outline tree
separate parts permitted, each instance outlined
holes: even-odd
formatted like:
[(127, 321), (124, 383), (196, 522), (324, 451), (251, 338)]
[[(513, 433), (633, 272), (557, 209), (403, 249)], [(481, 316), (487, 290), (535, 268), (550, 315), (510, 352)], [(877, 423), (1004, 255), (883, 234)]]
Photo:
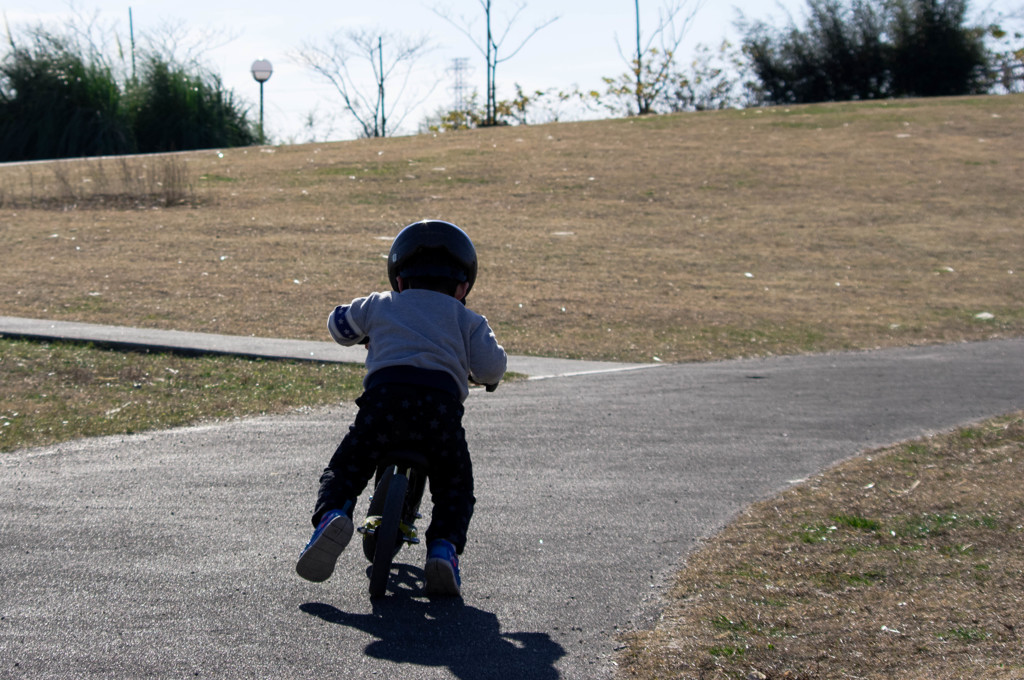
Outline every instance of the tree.
[(799, 29), (792, 20), (787, 28), (776, 29), (762, 22), (739, 24), (744, 32), (744, 49), (770, 103), (786, 103), (868, 99), (899, 96), (924, 96), (980, 93), (987, 89), (983, 32), (965, 25), (966, 0), (850, 0), (809, 0), (805, 26)]
[(671, 76), (672, 89), (666, 98), (671, 112), (716, 110), (757, 104), (758, 98), (751, 83), (744, 79), (747, 69), (741, 53), (729, 41), (723, 40), (716, 51), (702, 44), (696, 46), (694, 56), (688, 67)]
[(490, 126), (499, 124), (499, 116), (496, 83), (497, 66), (515, 57), (532, 37), (559, 18), (556, 16), (536, 26), (503, 58), (499, 56), (513, 26), (526, 6), (525, 2), (521, 2), (506, 22), (504, 28), (496, 32), (492, 23), (492, 0), (477, 0), (484, 12), (485, 36), (482, 44), (473, 32), (474, 22), (461, 18), (459, 22), (451, 18), (447, 11), (435, 8), (435, 13), (450, 23), (467, 36), (484, 56), (486, 61), (486, 99), (483, 125)]
[(35, 31), (28, 45), (20, 46), (11, 41), (11, 50), (0, 66), (0, 160), (4, 161), (100, 155), (131, 152), (133, 148), (129, 124), (122, 105), (122, 93), (110, 68), (102, 64), (90, 63), (70, 48), (66, 40), (41, 30)]
[[(409, 107), (398, 109), (398, 102), (403, 98), (417, 60), (431, 48), (427, 37), (410, 38), (366, 30), (334, 33), (324, 44), (307, 44), (297, 52), (298, 60), (333, 86), (341, 97), (345, 108), (359, 123), (363, 137), (386, 137), (400, 126), (409, 112), (429, 96), (429, 92)], [(372, 76), (373, 86), (371, 90), (368, 79), (357, 77), (350, 65), (355, 58), (361, 60)], [(397, 95), (393, 90), (389, 99), (385, 99), (389, 84), (399, 80)], [(389, 49), (385, 59), (385, 44)]]
[[(513, 99), (496, 101), (494, 109), (496, 125), (526, 125), (537, 122), (558, 122), (560, 115), (558, 106), (576, 97), (575, 93), (557, 92), (553, 90), (536, 90), (531, 93), (525, 91), (517, 82), (515, 85), (516, 95)], [(475, 90), (462, 107), (454, 110), (442, 109), (425, 119), (421, 126), (421, 131), (448, 131), (477, 128), (486, 126), (485, 117), (487, 111), (479, 105), (478, 94)], [(539, 107), (541, 112), (537, 113)]]
[(1020, 5), (1014, 12), (1000, 14), (991, 21), (987, 31), (991, 42), (990, 53), (991, 78), (994, 86), (1000, 92), (1011, 93), (1024, 91), (1024, 5)]
[(989, 38), (995, 43), (990, 52), (991, 79), (997, 91), (1005, 93), (1018, 93), (1024, 91), (1024, 33), (1019, 30), (1011, 32), (1005, 29), (999, 24), (991, 24), (988, 29)]
[(895, 0), (889, 30), (893, 40), (892, 69), (893, 91), (900, 95), (917, 96), (936, 96), (983, 93), (988, 89), (986, 50), (984, 44), (985, 29), (965, 26), (968, 0)]
[(658, 19), (653, 29), (645, 36), (642, 30), (639, 0), (634, 0), (635, 20), (635, 46), (631, 55), (627, 57), (619, 44), (619, 53), (628, 65), (628, 71), (616, 77), (604, 77), (606, 92), (591, 91), (590, 96), (613, 115), (644, 115), (672, 110), (672, 97), (678, 69), (677, 54), (692, 22), (707, 0), (677, 0), (666, 3), (659, 11)]
[(221, 27), (206, 26), (196, 29), (185, 24), (184, 20), (165, 20), (155, 26), (139, 31), (139, 41), (142, 45), (139, 51), (143, 61), (154, 59), (165, 63), (179, 65), (185, 70), (192, 73), (200, 72), (211, 73), (205, 55), (211, 50), (226, 46), (236, 39), (238, 33), (226, 31)]
[[(675, 0), (673, 4), (666, 4), (660, 11), (657, 25), (644, 42), (642, 37), (639, 0), (634, 0), (635, 12), (635, 50), (631, 65), (636, 84), (634, 94), (636, 101), (638, 115), (652, 113), (654, 104), (666, 90), (676, 53), (686, 34), (689, 26), (706, 0), (696, 0), (691, 8), (687, 9), (688, 0)], [(655, 41), (660, 41), (660, 50), (653, 45)]]
[[(0, 61), (0, 160), (14, 160), (90, 156), (253, 144), (256, 140), (244, 108), (237, 103), (215, 74), (202, 68), (196, 58), (186, 68), (159, 56), (155, 42), (143, 52), (144, 74), (140, 80), (127, 70), (116, 28), (99, 25), (97, 15), (77, 18), (55, 32), (39, 24), (17, 33), (8, 32), (9, 50)], [(163, 54), (173, 54), (174, 47), (165, 49)], [(115, 56), (111, 57), (112, 43), (116, 44)]]
[(837, 0), (808, 0), (809, 11), (804, 30), (799, 30), (793, 24), (785, 30), (776, 32), (761, 21), (746, 30), (745, 49), (771, 102), (870, 99), (889, 96), (889, 82), (888, 75), (891, 46), (883, 44), (885, 21), (868, 1), (856, 0), (848, 7)]
[(215, 74), (190, 73), (183, 67), (168, 62), (156, 56), (150, 56), (144, 62), (141, 79), (130, 90), (132, 131), (139, 152), (156, 152), (251, 145), (257, 143), (258, 136), (247, 119), (244, 109), (236, 103), (231, 91), (224, 89), (219, 78)]

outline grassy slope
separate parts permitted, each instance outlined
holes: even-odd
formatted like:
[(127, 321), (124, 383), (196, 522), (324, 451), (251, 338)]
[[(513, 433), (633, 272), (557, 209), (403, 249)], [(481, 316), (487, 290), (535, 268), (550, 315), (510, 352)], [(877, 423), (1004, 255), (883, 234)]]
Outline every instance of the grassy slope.
[[(391, 235), (408, 222), (428, 215), (449, 219), (468, 229), (480, 249), (481, 276), (470, 303), (488, 316), (508, 348), (516, 353), (636, 360), (687, 360), (985, 338), (1024, 331), (1019, 255), (1024, 249), (1024, 202), (1015, 200), (1024, 171), (1024, 96), (810, 106), (473, 131), (448, 135), (182, 154), (198, 208), (42, 210), (23, 206), (0, 209), (0, 233), (15, 255), (0, 272), (0, 314), (231, 333), (323, 339), (322, 319), (333, 304), (387, 285), (382, 261)], [(0, 167), (0, 187), (7, 198), (46, 192), (52, 170), (42, 165)], [(96, 186), (98, 162), (61, 165), (73, 186)], [(143, 159), (141, 172), (158, 172), (157, 161)]]

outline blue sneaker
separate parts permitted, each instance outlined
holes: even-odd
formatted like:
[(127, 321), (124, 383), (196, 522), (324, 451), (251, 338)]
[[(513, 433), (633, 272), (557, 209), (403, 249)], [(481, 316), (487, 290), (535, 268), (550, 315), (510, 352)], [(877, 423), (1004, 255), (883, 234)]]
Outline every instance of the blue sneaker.
[(425, 567), (426, 583), (426, 593), (429, 595), (460, 596), (461, 592), (461, 581), (458, 563), (458, 559), (454, 545), (445, 539), (439, 539), (431, 542), (428, 547), (428, 553)]
[(353, 532), (353, 520), (342, 510), (333, 510), (325, 513), (307, 545), (300, 554), (296, 567), (297, 574), (304, 579), (315, 582), (322, 582), (329, 578), (333, 572), (337, 558), (348, 544)]

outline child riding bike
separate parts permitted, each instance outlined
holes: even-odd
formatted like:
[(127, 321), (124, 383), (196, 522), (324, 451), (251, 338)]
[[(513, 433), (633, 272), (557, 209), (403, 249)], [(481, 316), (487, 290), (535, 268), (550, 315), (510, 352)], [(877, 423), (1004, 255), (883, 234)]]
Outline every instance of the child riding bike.
[(462, 422), (469, 381), (496, 386), (505, 372), (507, 357), (484, 317), (465, 307), (466, 297), (475, 281), (479, 264), (472, 240), (456, 225), (441, 220), (426, 220), (407, 225), (394, 240), (388, 257), (388, 275), (393, 290), (362, 297), (335, 308), (328, 318), (328, 331), (342, 345), (368, 344), (363, 394), (355, 401), (360, 411), (323, 472), (312, 520), (315, 530), (295, 565), (300, 577), (317, 582), (327, 580), (353, 532), (353, 512), (357, 498), (375, 472), (379, 458), (388, 451), (412, 448), (425, 454), (433, 509), (427, 533), (426, 593), (460, 596), (461, 582), (457, 556), (463, 552), (474, 504), (472, 467)]

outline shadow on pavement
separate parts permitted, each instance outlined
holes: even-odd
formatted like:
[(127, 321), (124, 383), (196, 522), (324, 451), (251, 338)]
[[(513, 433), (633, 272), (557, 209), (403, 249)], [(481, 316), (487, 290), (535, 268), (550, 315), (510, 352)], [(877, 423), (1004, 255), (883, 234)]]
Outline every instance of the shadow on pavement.
[(560, 677), (554, 663), (565, 655), (565, 650), (546, 633), (530, 632), (503, 633), (496, 614), (467, 605), (459, 598), (428, 599), (422, 595), (423, 571), (398, 564), (398, 574), (392, 574), (387, 597), (373, 602), (373, 612), (369, 614), (348, 613), (326, 603), (312, 602), (300, 605), (302, 611), (328, 622), (360, 630), (377, 638), (366, 647), (365, 655), (396, 663), (448, 668), (454, 676), (466, 680), (506, 679), (512, 677), (526, 677), (538, 680), (551, 680)]

